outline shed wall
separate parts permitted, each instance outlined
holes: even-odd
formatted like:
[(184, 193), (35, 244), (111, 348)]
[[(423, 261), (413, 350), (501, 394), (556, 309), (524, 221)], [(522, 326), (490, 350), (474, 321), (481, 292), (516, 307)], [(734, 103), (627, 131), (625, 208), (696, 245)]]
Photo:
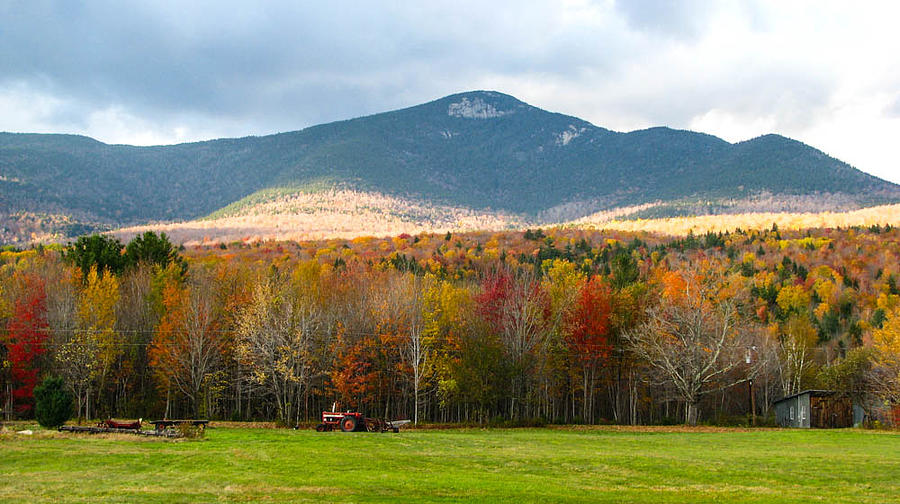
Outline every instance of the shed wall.
[(780, 401), (775, 405), (776, 415), (776, 420), (777, 424), (783, 427), (803, 427), (800, 417), (800, 407), (801, 403), (800, 398), (803, 396), (798, 396), (789, 399)]

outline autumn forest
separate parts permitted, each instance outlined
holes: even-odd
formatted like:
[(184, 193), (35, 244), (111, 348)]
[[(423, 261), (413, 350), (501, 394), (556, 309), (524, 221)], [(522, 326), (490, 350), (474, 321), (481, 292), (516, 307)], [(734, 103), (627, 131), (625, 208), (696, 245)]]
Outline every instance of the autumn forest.
[(76, 418), (205, 418), (235, 420), (272, 420), (287, 426), (314, 420), (334, 403), (369, 415), (426, 422), (514, 425), (554, 423), (721, 424), (773, 423), (773, 401), (802, 390), (820, 388), (838, 391), (864, 407), (869, 422), (890, 423), (892, 406), (900, 400), (900, 231), (887, 226), (787, 231), (775, 227), (762, 231), (737, 231), (676, 238), (653, 234), (568, 228), (516, 231), (408, 235), (300, 242), (238, 242), (177, 248), (151, 231), (126, 244), (104, 236), (83, 237), (69, 246), (0, 251), (0, 313), (2, 409), (7, 419), (33, 416), (33, 388), (47, 376), (61, 377), (75, 399)]

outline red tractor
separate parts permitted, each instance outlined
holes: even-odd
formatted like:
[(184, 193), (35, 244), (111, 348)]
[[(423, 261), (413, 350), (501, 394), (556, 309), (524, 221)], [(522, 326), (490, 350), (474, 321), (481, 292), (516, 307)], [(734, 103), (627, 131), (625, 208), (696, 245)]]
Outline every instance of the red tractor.
[(364, 431), (373, 432), (399, 432), (399, 427), (408, 423), (410, 420), (400, 420), (388, 421), (376, 418), (368, 418), (358, 412), (337, 412), (335, 406), (331, 412), (326, 411), (322, 413), (322, 422), (316, 426), (316, 432), (325, 432), (339, 429), (344, 432)]

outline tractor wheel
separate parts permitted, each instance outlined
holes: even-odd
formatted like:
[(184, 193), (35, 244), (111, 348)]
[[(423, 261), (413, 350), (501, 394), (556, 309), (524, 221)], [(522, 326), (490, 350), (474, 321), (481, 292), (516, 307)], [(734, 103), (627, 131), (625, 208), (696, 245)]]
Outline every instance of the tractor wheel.
[(393, 427), (392, 430), (393, 433), (399, 433), (399, 428), (397, 427)]
[(328, 429), (327, 428), (325, 424), (318, 424), (315, 429), (316, 429), (317, 432), (324, 432)]
[(357, 426), (358, 421), (356, 417), (347, 415), (341, 421), (341, 430), (344, 432), (351, 432), (355, 430)]

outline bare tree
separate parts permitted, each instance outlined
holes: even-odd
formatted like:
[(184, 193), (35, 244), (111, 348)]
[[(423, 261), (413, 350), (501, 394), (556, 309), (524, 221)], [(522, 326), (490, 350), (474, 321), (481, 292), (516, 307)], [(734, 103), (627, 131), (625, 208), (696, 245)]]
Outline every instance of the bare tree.
[(151, 364), (167, 386), (173, 385), (191, 401), (194, 415), (203, 414), (201, 407), (204, 403), (203, 392), (219, 369), (225, 344), (217, 319), (215, 298), (211, 281), (208, 276), (197, 273), (192, 276), (191, 284), (184, 291), (170, 290), (164, 296), (168, 311), (161, 321), (156, 337), (151, 345)]
[(785, 324), (780, 335), (779, 361), (780, 365), (779, 371), (784, 395), (798, 394), (802, 389), (803, 378), (812, 365), (812, 352), (817, 342), (817, 331), (806, 317), (794, 314)]
[[(55, 372), (64, 378), (66, 384), (74, 393), (76, 401), (76, 416), (80, 419), (89, 416), (87, 397), (93, 375), (96, 359), (93, 357), (101, 351), (89, 334), (79, 330), (78, 310), (79, 294), (76, 286), (78, 282), (73, 270), (66, 270), (63, 275), (56, 276), (57, 281), (48, 283), (47, 315), (51, 333), (52, 362)], [(58, 271), (47, 271), (52, 274)]]
[(684, 295), (678, 299), (663, 299), (661, 303), (647, 310), (647, 321), (624, 334), (634, 353), (659, 372), (662, 378), (675, 389), (686, 407), (685, 417), (687, 424), (696, 425), (699, 415), (698, 405), (702, 395), (746, 381), (756, 375), (756, 367), (751, 368), (737, 376), (728, 376), (743, 364), (747, 348), (753, 346), (757, 337), (757, 331), (747, 324), (743, 324), (734, 301), (716, 299), (711, 285), (690, 279), (686, 284)]
[(91, 417), (91, 395), (99, 381), (98, 392), (102, 392), (104, 381), (112, 364), (121, 353), (121, 347), (115, 340), (115, 308), (119, 300), (118, 280), (110, 273), (100, 274), (93, 267), (86, 276), (85, 284), (77, 293), (64, 288), (55, 292), (52, 307), (52, 317), (54, 326), (54, 365), (75, 393), (79, 418), (83, 410), (85, 419)]
[(116, 400), (120, 416), (129, 402), (129, 396), (146, 397), (152, 386), (148, 369), (148, 361), (147, 350), (159, 318), (151, 300), (153, 267), (141, 262), (120, 278), (120, 301), (117, 307), (116, 330), (126, 345), (122, 358), (118, 363), (119, 367), (116, 385)]
[(375, 317), (389, 324), (398, 325), (396, 329), (401, 337), (399, 352), (400, 358), (412, 371), (410, 378), (413, 391), (413, 421), (417, 424), (420, 402), (419, 397), (423, 374), (429, 353), (427, 340), (424, 336), (424, 330), (422, 278), (410, 273), (397, 273), (389, 276), (386, 282), (378, 287), (370, 300)]
[(79, 419), (84, 418), (89, 420), (90, 412), (89, 394), (96, 367), (96, 360), (94, 356), (98, 354), (100, 350), (96, 340), (91, 334), (83, 331), (70, 331), (63, 334), (54, 354), (56, 371), (65, 379), (66, 383), (74, 392), (76, 400), (76, 414)]
[(783, 396), (783, 383), (780, 378), (783, 364), (779, 339), (772, 335), (766, 334), (759, 337), (759, 342), (756, 346), (748, 355), (755, 364), (757, 375), (754, 379), (753, 388), (757, 404), (761, 405), (761, 415), (766, 418), (775, 400)]
[(325, 319), (320, 305), (309, 296), (301, 296), (288, 284), (273, 278), (262, 282), (254, 290), (252, 300), (238, 319), (237, 355), (248, 371), (252, 382), (260, 386), (274, 398), (279, 419), (286, 424), (299, 420), (302, 394), (313, 372), (313, 346), (316, 336), (325, 333)]
[[(55, 372), (64, 378), (66, 384), (76, 396), (76, 417), (81, 418), (85, 406), (86, 384), (90, 382), (91, 372), (90, 361), (81, 360), (92, 355), (77, 348), (78, 341), (75, 337), (78, 326), (77, 310), (78, 306), (78, 294), (73, 270), (63, 270), (63, 274), (52, 277), (55, 281), (48, 282), (47, 297), (47, 317), (50, 330), (51, 356)], [(59, 272), (48, 269), (48, 275)], [(98, 349), (89, 349), (91, 353), (96, 353)]]
[(500, 280), (509, 283), (502, 287), (496, 300), (498, 311), (495, 317), (494, 326), (498, 332), (506, 354), (509, 358), (513, 374), (512, 379), (509, 412), (511, 418), (518, 418), (522, 412), (522, 407), (530, 389), (530, 385), (535, 373), (535, 366), (539, 351), (544, 349), (544, 343), (549, 334), (548, 322), (546, 318), (548, 305), (537, 281), (532, 274), (526, 274), (519, 278), (509, 276)]
[(190, 362), (186, 362), (189, 372), (183, 376), (188, 379), (180, 384), (180, 389), (189, 396), (194, 404), (194, 413), (200, 415), (203, 389), (219, 367), (223, 351), (222, 340), (218, 325), (215, 324), (214, 299), (204, 292), (199, 292), (201, 288), (192, 288), (182, 333), (187, 352), (182, 357)]

